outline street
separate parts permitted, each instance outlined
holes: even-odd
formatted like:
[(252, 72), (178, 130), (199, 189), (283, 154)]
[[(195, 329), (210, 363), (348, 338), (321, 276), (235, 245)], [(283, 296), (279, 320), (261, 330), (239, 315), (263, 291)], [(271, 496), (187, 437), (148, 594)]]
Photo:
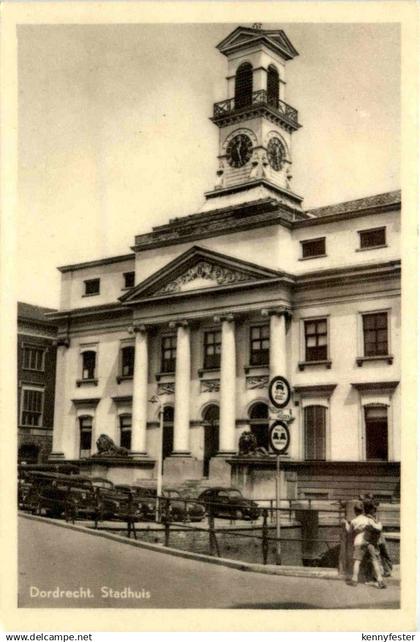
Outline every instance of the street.
[(263, 609), (382, 608), (399, 608), (399, 586), (391, 585), (384, 591), (368, 586), (349, 587), (344, 582), (332, 580), (278, 576), (247, 572), (134, 547), (89, 534), (19, 517), (19, 607), (42, 608), (84, 607), (93, 608), (214, 608)]

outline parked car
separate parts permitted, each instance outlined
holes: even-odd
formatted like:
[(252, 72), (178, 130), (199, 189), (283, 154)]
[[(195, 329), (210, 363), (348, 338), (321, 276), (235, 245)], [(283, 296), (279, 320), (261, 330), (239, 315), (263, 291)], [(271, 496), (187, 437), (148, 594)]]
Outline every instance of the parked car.
[(37, 514), (44, 514), (49, 517), (58, 518), (63, 516), (67, 519), (86, 517), (97, 519), (101, 512), (101, 508), (96, 491), (90, 479), (79, 475), (63, 475), (58, 473), (38, 472), (28, 472), (30, 489), (25, 499), (25, 508)]
[(129, 486), (131, 485), (116, 485), (116, 489), (124, 493), (131, 495), (131, 500), (135, 506), (136, 506), (141, 519), (148, 521), (155, 521), (156, 509), (156, 489), (149, 487), (145, 487), (137, 485)]
[(95, 477), (91, 479), (92, 484), (96, 491), (101, 510), (101, 519), (115, 519), (125, 521), (130, 518), (136, 520), (140, 519), (141, 509), (138, 502), (133, 501), (133, 493), (127, 492), (120, 486), (115, 486), (111, 481), (104, 478)]
[(163, 491), (163, 496), (170, 499), (169, 506), (169, 514), (171, 519), (175, 521), (190, 521), (197, 522), (202, 521), (206, 514), (206, 509), (204, 505), (190, 499), (188, 495), (184, 495), (180, 490), (173, 488), (165, 488)]
[(204, 503), (208, 512), (212, 511), (215, 517), (227, 517), (231, 519), (241, 519), (256, 520), (260, 515), (260, 510), (256, 502), (243, 497), (239, 489), (222, 487), (213, 487), (205, 490), (199, 495), (198, 500)]

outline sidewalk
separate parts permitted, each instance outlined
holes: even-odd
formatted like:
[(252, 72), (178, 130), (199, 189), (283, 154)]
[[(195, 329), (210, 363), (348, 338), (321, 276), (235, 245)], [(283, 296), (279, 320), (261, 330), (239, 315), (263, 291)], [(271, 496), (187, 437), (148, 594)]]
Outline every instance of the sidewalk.
[[(21, 513), (18, 514), (23, 518), (53, 524), (61, 528), (77, 531), (83, 533), (88, 533), (93, 537), (98, 537), (107, 539), (131, 546), (177, 557), (204, 562), (211, 564), (225, 566), (229, 568), (264, 574), (303, 578), (312, 578), (344, 581), (342, 577), (338, 575), (337, 569), (316, 567), (266, 565), (210, 556), (165, 546), (123, 536), (104, 530), (94, 529), (93, 524), (90, 528), (85, 525), (77, 524), (70, 524), (63, 521)], [(392, 577), (387, 579), (386, 583), (390, 585), (396, 585), (400, 583), (400, 566), (395, 564)], [(162, 530), (162, 526), (158, 524), (149, 524), (151, 529)], [(104, 522), (101, 526), (107, 525), (118, 526), (117, 522)], [(126, 526), (121, 525), (124, 531)]]

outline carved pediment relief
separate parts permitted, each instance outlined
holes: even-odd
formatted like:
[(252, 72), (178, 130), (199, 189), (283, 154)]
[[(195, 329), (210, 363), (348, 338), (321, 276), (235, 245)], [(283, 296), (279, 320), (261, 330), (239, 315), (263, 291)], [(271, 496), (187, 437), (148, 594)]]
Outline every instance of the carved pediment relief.
[(184, 272), (164, 285), (153, 294), (153, 296), (164, 294), (187, 291), (204, 288), (215, 287), (250, 280), (250, 276), (237, 270), (232, 269), (225, 267), (202, 260)]

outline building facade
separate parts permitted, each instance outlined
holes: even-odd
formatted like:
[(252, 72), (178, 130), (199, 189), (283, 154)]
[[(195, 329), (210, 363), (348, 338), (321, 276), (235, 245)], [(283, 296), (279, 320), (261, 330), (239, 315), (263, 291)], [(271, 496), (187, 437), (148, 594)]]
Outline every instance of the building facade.
[(29, 463), (42, 463), (47, 461), (52, 449), (52, 438), (54, 418), (54, 403), (56, 364), (56, 351), (55, 342), (57, 331), (57, 327), (55, 323), (45, 317), (46, 313), (54, 313), (52, 309), (18, 302), (18, 332), (17, 351), (18, 373), (18, 461)]
[[(301, 197), (292, 190), (292, 138), (300, 124), (297, 110), (285, 102), (285, 65), (298, 54), (283, 31), (238, 27), (217, 46), (228, 62), (227, 99), (215, 104), (212, 119), (219, 132), (219, 165), (216, 188), (206, 193), (202, 210), (154, 228), (150, 233), (137, 235), (130, 254), (62, 267), (61, 309), (51, 317), (59, 324), (53, 458), (89, 462), (100, 434), (106, 434), (131, 453), (117, 466), (103, 461), (104, 473), (119, 481), (155, 477), (161, 456), (165, 481), (204, 480), (238, 484), (254, 495), (270, 493), (274, 467), (267, 430), (278, 415), (268, 401), (268, 382), (275, 376), (287, 377), (294, 393), (281, 415), (290, 430), (290, 446), (283, 456), (284, 492), (291, 496), (334, 497), (368, 489), (386, 497), (398, 495), (400, 444), (400, 192), (386, 193), (305, 211)], [(269, 454), (245, 458), (238, 455), (239, 436), (246, 430), (254, 434), (258, 446)]]

